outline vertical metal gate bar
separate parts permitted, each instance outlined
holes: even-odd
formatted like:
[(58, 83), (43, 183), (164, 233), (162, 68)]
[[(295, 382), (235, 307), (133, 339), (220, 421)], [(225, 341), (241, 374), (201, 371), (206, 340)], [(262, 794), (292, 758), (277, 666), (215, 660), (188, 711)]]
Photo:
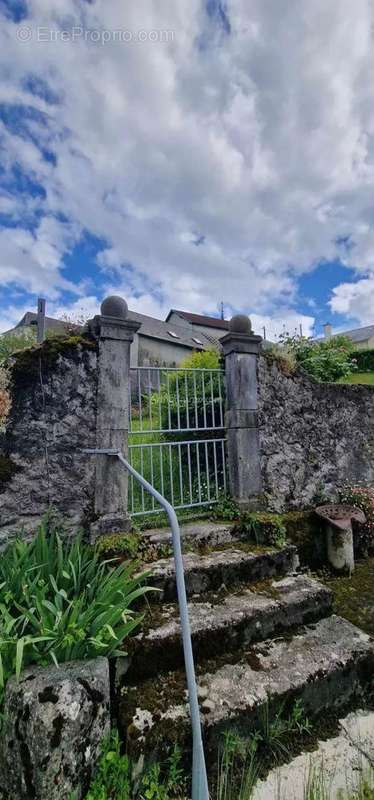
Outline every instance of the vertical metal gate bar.
[(191, 461), (191, 455), (190, 448), (191, 446), (189, 442), (187, 445), (188, 465), (189, 485), (190, 502), (191, 506), (193, 504), (192, 485)]
[(152, 420), (152, 388), (151, 375), (151, 371), (152, 370), (148, 369), (148, 397), (149, 415), (149, 419), (150, 429), (151, 431), (153, 427)]
[(197, 457), (197, 467), (198, 487), (198, 491), (199, 503), (201, 503), (202, 496), (201, 489), (201, 485), (200, 464), (200, 449), (199, 451), (200, 446), (200, 442), (196, 441)]
[(206, 470), (207, 490), (208, 501), (212, 500), (211, 499), (210, 490), (209, 469), (208, 448), (207, 442), (205, 442), (205, 456)]
[(176, 392), (177, 412), (177, 419), (178, 429), (179, 431), (181, 427), (180, 406), (179, 385), (179, 377), (177, 372), (176, 375)]
[(161, 489), (161, 493), (164, 497), (164, 478), (163, 457), (163, 448), (161, 444), (159, 447), (160, 465), (160, 469)]
[(203, 407), (204, 427), (206, 430), (207, 426), (206, 405), (205, 387), (204, 372), (201, 373), (202, 383), (202, 395)]
[[(154, 486), (154, 477), (153, 456), (153, 446), (150, 446), (149, 450), (150, 452), (150, 457), (151, 477), (151, 485)], [(154, 497), (155, 496), (151, 495), (152, 499), (152, 510), (156, 509), (155, 508), (155, 502)]]
[(171, 503), (174, 507), (174, 490), (173, 479), (172, 458), (172, 448), (171, 444), (168, 445), (169, 453), (169, 467), (170, 481), (171, 499)]
[(221, 429), (224, 425), (223, 408), (223, 400), (222, 389), (221, 378), (221, 374), (222, 373), (218, 372), (218, 378), (219, 394), (219, 398), (220, 418), (220, 423)]
[(197, 431), (199, 427), (198, 411), (197, 396), (197, 394), (196, 371), (194, 369), (193, 373), (194, 393), (194, 397), (195, 417), (195, 427)]
[(223, 477), (224, 493), (226, 493), (227, 489), (226, 465), (225, 456), (225, 444), (224, 440), (221, 441), (222, 453), (223, 473)]
[(162, 414), (161, 393), (161, 374), (159, 370), (157, 371), (158, 377), (158, 388), (159, 408), (159, 426), (160, 432), (162, 429)]
[(185, 387), (186, 407), (186, 425), (187, 429), (190, 429), (189, 407), (189, 396), (188, 389), (187, 370), (185, 373)]
[(169, 429), (170, 431), (172, 427), (171, 420), (171, 406), (170, 389), (169, 376), (169, 372), (166, 372), (167, 395), (168, 399), (168, 419)]
[(214, 465), (215, 479), (216, 499), (218, 499), (219, 493), (218, 475), (217, 462), (216, 441), (217, 440), (212, 440), (213, 448)]
[(141, 387), (141, 374), (139, 370), (138, 373), (138, 402), (139, 416), (139, 420), (140, 430), (143, 431), (143, 427), (142, 408)]
[(181, 501), (181, 505), (183, 505), (184, 501), (183, 488), (183, 480), (182, 467), (181, 446), (182, 445), (178, 444), (177, 449), (178, 454), (179, 472), (180, 494)]
[(211, 370), (210, 375), (210, 380), (211, 398), (212, 418), (212, 427), (214, 428), (216, 427), (215, 422), (215, 408), (214, 399), (213, 378), (213, 374)]

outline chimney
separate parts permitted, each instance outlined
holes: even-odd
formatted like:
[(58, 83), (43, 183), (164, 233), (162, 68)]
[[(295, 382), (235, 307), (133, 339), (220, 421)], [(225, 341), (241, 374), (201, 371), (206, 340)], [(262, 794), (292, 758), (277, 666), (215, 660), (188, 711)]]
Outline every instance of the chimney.
[(323, 324), (324, 336), (327, 339), (331, 338), (332, 334), (332, 325), (329, 323)]

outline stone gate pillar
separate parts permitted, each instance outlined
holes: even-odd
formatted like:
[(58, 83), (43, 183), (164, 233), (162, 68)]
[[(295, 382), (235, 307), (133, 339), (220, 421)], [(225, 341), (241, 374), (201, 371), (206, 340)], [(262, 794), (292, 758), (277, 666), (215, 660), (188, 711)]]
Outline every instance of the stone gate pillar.
[[(94, 318), (94, 324), (99, 341), (98, 382), (96, 439), (96, 448), (108, 448), (121, 450), (126, 458), (128, 453), (130, 376), (130, 348), (135, 335), (141, 324), (128, 319), (128, 307), (126, 301), (119, 297), (112, 296), (104, 300), (101, 306), (101, 315)], [(116, 458), (98, 454), (96, 468), (95, 497), (95, 521), (91, 526), (91, 542), (101, 535), (128, 530), (130, 526), (128, 511), (128, 473)]]
[(229, 484), (232, 497), (243, 510), (258, 508), (261, 491), (261, 477), (257, 403), (257, 363), (261, 347), (262, 337), (253, 334), (249, 317), (238, 315), (232, 318), (229, 325), (229, 333), (220, 339), (225, 358), (227, 403), (226, 408), (226, 426), (227, 432)]

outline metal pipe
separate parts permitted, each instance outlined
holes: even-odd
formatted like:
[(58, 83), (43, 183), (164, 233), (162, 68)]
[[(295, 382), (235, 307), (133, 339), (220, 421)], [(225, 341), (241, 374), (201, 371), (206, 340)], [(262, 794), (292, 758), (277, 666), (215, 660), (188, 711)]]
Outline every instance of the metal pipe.
[(180, 531), (178, 520), (174, 509), (171, 504), (138, 473), (119, 451), (107, 449), (95, 449), (91, 450), (84, 450), (85, 453), (117, 457), (125, 468), (159, 503), (167, 513), (171, 528), (175, 566), (177, 590), (181, 624), (182, 638), (192, 727), (193, 749), (192, 778), (192, 800), (209, 800), (209, 793), (204, 750), (203, 746), (197, 688), (189, 616), (185, 583)]

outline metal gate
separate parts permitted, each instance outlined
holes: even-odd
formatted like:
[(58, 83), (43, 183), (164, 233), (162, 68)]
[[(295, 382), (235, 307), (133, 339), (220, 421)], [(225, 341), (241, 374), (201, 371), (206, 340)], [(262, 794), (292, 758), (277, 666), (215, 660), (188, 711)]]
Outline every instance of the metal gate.
[[(207, 506), (217, 502), (226, 491), (226, 470), (224, 412), (225, 396), (224, 372), (217, 369), (206, 369), (147, 367), (140, 367), (130, 370), (130, 418), (129, 463), (177, 509)], [(160, 510), (153, 497), (144, 492), (143, 488), (130, 477), (129, 490), (129, 509), (132, 516), (151, 514)]]

